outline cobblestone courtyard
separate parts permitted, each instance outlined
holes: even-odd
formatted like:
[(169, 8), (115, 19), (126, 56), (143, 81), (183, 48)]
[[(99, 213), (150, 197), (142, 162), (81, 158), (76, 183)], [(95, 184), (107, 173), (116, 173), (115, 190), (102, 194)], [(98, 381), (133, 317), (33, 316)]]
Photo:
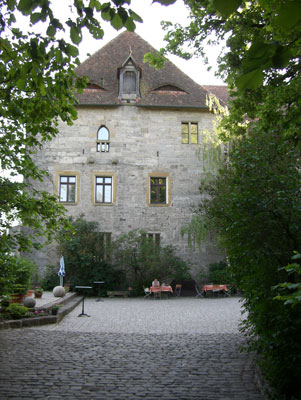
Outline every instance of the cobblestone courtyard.
[(123, 299), (107, 299), (103, 302), (97, 302), (93, 299), (85, 300), (85, 310), (91, 317), (78, 317), (81, 311), (81, 304), (57, 325), (1, 331), (0, 336), (0, 399), (140, 399), (209, 399), (260, 400), (264, 398), (257, 387), (251, 355), (239, 352), (239, 347), (244, 341), (237, 328), (241, 315), (241, 304), (238, 298), (196, 299), (183, 298), (164, 300)]

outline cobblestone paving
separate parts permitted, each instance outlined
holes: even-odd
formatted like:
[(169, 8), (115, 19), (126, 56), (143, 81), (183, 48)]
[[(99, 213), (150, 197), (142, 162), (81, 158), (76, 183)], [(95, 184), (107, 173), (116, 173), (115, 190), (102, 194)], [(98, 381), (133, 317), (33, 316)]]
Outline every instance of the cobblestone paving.
[(81, 310), (81, 304), (59, 324), (55, 326), (19, 329), (0, 332), (0, 399), (47, 399), (51, 400), (62, 399), (140, 399), (187, 400), (191, 399), (208, 400), (214, 399), (241, 400), (262, 400), (263, 397), (255, 383), (252, 357), (246, 353), (239, 352), (239, 347), (243, 342), (242, 336), (238, 333), (237, 324), (240, 318), (240, 304), (237, 299), (190, 299), (154, 300), (114, 299), (96, 303), (94, 298), (86, 300), (85, 311), (92, 316), (77, 318)]

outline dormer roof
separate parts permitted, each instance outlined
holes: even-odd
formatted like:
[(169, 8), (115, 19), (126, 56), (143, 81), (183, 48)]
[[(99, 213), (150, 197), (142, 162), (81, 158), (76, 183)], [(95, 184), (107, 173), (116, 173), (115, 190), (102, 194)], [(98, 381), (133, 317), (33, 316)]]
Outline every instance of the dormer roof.
[(78, 95), (79, 105), (118, 105), (123, 103), (122, 99), (118, 97), (119, 89), (119, 78), (120, 70), (131, 60), (139, 72), (139, 85), (140, 95), (135, 100), (136, 106), (155, 107), (175, 107), (207, 109), (206, 100), (207, 92), (206, 88), (196, 83), (171, 62), (167, 61), (161, 70), (157, 70), (144, 61), (144, 55), (148, 52), (156, 51), (152, 46), (137, 34), (132, 32), (124, 31), (81, 64), (76, 70), (77, 74), (81, 76), (87, 76), (91, 85), (82, 94)]

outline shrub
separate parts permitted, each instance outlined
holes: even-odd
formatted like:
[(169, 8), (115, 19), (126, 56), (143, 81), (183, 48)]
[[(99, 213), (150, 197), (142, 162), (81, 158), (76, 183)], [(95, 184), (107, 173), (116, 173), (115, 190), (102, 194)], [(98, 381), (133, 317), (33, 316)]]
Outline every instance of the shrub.
[(246, 315), (244, 332), (248, 335), (248, 342), (258, 351), (265, 376), (276, 390), (287, 399), (294, 398), (301, 398), (299, 379), (301, 372), (299, 367), (301, 363), (300, 356), (301, 319), (300, 304), (290, 308), (279, 301), (274, 300), (275, 294), (274, 286), (280, 283), (290, 282), (290, 277), (283, 267), (289, 263), (291, 256), (301, 245), (301, 221), (300, 162), (300, 149), (296, 148), (294, 143), (280, 134), (273, 125), (268, 129), (250, 131), (248, 136), (233, 145), (230, 155), (231, 162), (223, 169), (211, 189), (211, 197), (207, 208), (207, 217), (220, 233), (220, 243), (224, 246), (231, 265), (231, 273), (237, 286), (244, 292)]
[(126, 277), (127, 285), (133, 287), (133, 294), (138, 295), (143, 294), (143, 285), (149, 286), (154, 278), (158, 278), (160, 282), (166, 282), (174, 280), (185, 280), (190, 279), (190, 275), (188, 265), (182, 260), (174, 254), (174, 249), (170, 246), (162, 246), (154, 241), (152, 238), (147, 238), (144, 231), (135, 230), (121, 236), (113, 245), (113, 255), (114, 259), (122, 269)]
[[(99, 226), (97, 222), (86, 221), (82, 216), (74, 220), (71, 217), (70, 221), (72, 229), (70, 232), (62, 232), (62, 237), (60, 242), (59, 253), (64, 255), (66, 270), (66, 281), (73, 286), (80, 285), (84, 285), (93, 286), (93, 281), (104, 281), (104, 286), (103, 284), (101, 290), (111, 290), (126, 284), (125, 275), (121, 270), (115, 267), (110, 263), (111, 251), (110, 243), (105, 241), (103, 233), (99, 232)], [(96, 296), (98, 290), (95, 286), (94, 293)], [(68, 237), (65, 236), (69, 233)]]
[(13, 319), (20, 319), (24, 317), (28, 314), (28, 309), (25, 307), (16, 303), (12, 303), (5, 309), (5, 313), (8, 318)]
[(12, 289), (13, 294), (18, 294), (23, 295), (27, 293), (28, 287), (27, 285), (15, 284)]
[(15, 259), (16, 263), (14, 267), (14, 284), (17, 285), (21, 285), (26, 287), (26, 289), (29, 289), (31, 282), (32, 277), (37, 270), (37, 265), (33, 262), (25, 258), (21, 257), (16, 257)]
[(58, 271), (59, 267), (57, 266), (47, 265), (46, 268), (46, 270), (44, 278), (42, 279), (41, 286), (44, 290), (52, 291), (54, 287), (58, 286), (59, 284), (59, 280)]
[(230, 275), (228, 269), (227, 263), (223, 261), (219, 261), (221, 262), (210, 264), (209, 269), (209, 282), (215, 284), (221, 284), (230, 283)]

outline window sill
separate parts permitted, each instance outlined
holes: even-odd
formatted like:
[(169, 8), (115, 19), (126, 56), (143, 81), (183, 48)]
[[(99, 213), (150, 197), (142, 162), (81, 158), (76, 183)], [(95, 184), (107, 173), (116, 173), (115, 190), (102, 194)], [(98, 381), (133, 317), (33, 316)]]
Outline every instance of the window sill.
[(116, 204), (112, 203), (95, 203), (94, 201), (93, 205), (96, 206), (105, 206), (105, 207), (109, 206), (113, 206)]

